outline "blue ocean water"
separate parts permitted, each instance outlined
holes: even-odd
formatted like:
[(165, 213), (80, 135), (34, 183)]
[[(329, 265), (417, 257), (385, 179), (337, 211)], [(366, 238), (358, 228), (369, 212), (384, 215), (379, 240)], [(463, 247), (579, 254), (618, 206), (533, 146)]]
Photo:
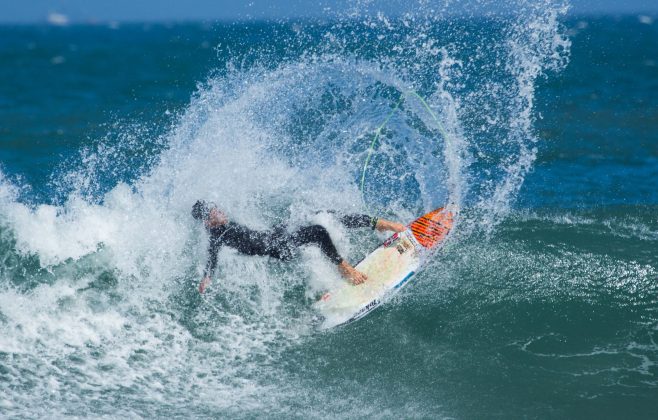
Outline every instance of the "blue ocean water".
[[(411, 6), (404, 16), (372, 15), (364, 11), (307, 21), (96, 25), (0, 26), (0, 417), (319, 418), (654, 418), (658, 393), (658, 192), (658, 21), (652, 16), (569, 16), (561, 2), (517, 3), (503, 13), (454, 17), (447, 7)], [(318, 332), (311, 303), (323, 290), (342, 281), (331, 265), (312, 247), (290, 264), (221, 251), (219, 276), (205, 297), (195, 292), (205, 260), (206, 235), (189, 217), (190, 205), (201, 196), (219, 202), (232, 218), (255, 228), (323, 222), (343, 255), (354, 262), (385, 237), (366, 232), (347, 232), (330, 219), (317, 219), (316, 210), (367, 211), (404, 221), (448, 201), (463, 209), (451, 242), (413, 284), (359, 323), (328, 332)], [(378, 127), (382, 131), (359, 189), (369, 149)]]

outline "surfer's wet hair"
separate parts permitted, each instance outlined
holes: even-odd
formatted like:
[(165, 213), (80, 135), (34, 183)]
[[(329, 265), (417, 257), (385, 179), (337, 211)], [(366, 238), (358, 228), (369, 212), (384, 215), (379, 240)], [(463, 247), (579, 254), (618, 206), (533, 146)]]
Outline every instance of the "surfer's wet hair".
[(199, 220), (205, 221), (209, 218), (211, 210), (217, 206), (211, 202), (207, 202), (203, 200), (199, 200), (193, 205), (191, 214), (194, 219)]

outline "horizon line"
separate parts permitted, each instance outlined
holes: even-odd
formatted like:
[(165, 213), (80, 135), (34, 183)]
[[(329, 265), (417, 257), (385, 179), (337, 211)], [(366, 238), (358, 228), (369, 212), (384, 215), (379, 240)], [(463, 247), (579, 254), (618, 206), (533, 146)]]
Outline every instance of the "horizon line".
[[(301, 16), (269, 18), (265, 17), (201, 18), (179, 18), (164, 19), (160, 18), (152, 19), (135, 18), (117, 19), (98, 19), (94, 18), (82, 19), (69, 19), (66, 15), (56, 14), (67, 20), (61, 20), (54, 22), (47, 17), (36, 20), (0, 20), (0, 26), (46, 26), (56, 28), (63, 28), (73, 26), (84, 26), (111, 27), (115, 25), (128, 25), (151, 24), (169, 25), (184, 24), (220, 24), (243, 23), (287, 23), (317, 21), (334, 22), (341, 20), (355, 21), (359, 18), (347, 17), (343, 18), (332, 16)], [(594, 18), (602, 18), (606, 17), (613, 18), (635, 17), (637, 18), (646, 17), (658, 19), (658, 11), (627, 11), (613, 12), (593, 11), (591, 12), (568, 12), (564, 15), (564, 19)], [(472, 15), (455, 13), (445, 17), (436, 18), (440, 20), (450, 18), (464, 19), (475, 18), (486, 18), (507, 17), (514, 14)], [(389, 19), (399, 19), (404, 16), (390, 16)]]

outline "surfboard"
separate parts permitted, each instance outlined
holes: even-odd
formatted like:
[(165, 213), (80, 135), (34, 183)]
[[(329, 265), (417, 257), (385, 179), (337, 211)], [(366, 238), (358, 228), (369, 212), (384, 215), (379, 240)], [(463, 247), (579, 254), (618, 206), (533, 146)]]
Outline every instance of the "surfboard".
[(353, 322), (365, 316), (387, 300), (409, 282), (412, 277), (419, 272), (435, 252), (442, 247), (452, 228), (454, 216), (452, 211), (446, 208), (439, 208), (422, 216), (410, 223), (405, 231), (394, 234), (356, 265), (356, 269), (366, 274), (369, 280), (356, 286), (347, 282), (326, 293), (313, 305), (323, 319), (319, 329), (327, 329)]

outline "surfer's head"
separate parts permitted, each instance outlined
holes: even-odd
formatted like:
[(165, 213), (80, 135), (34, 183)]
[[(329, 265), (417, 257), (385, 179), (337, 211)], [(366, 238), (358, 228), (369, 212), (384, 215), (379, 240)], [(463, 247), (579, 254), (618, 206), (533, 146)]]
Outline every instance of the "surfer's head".
[(191, 214), (194, 219), (204, 221), (208, 219), (211, 207), (210, 204), (203, 200), (199, 200), (193, 205)]
[(193, 206), (191, 214), (194, 219), (202, 221), (208, 227), (218, 227), (228, 222), (228, 218), (223, 212), (219, 210), (216, 204), (211, 202), (207, 202), (203, 200), (198, 200)]

